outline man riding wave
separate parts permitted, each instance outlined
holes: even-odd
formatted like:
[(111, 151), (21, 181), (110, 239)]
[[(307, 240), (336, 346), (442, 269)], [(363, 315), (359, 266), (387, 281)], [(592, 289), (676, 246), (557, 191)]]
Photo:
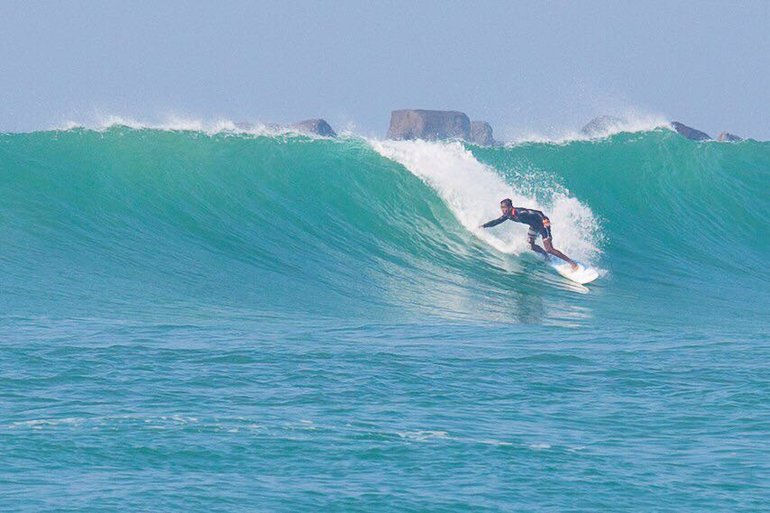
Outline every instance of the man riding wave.
[[(493, 227), (507, 220), (529, 225), (528, 236), (528, 241), (532, 250), (543, 255), (547, 258), (549, 254), (553, 255), (567, 262), (571, 265), (573, 270), (577, 270), (578, 266), (574, 261), (558, 250), (553, 247), (552, 243), (551, 224), (549, 219), (542, 211), (518, 207), (514, 207), (511, 199), (505, 198), (500, 203), (500, 207), (502, 212), (502, 216), (486, 223), (480, 227), (487, 228)], [(535, 241), (539, 235), (542, 239), (544, 249), (537, 245)]]

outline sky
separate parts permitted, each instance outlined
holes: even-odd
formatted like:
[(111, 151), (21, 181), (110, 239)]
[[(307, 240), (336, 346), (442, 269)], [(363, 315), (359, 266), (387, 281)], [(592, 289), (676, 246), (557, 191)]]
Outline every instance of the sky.
[(596, 115), (609, 114), (678, 120), (715, 136), (724, 131), (764, 140), (770, 139), (770, 1), (475, 1), (256, 1), (234, 0), (200, 1), (24, 1), (0, 0), (0, 131), (26, 131), (58, 127), (70, 122), (90, 124), (115, 116), (153, 123), (174, 119), (219, 120), (284, 123), (322, 116), (337, 130), (382, 137), (387, 131), (391, 110), (406, 108), (444, 109), (465, 111), (471, 118), (489, 121), (500, 139), (531, 133), (554, 135), (578, 129)]

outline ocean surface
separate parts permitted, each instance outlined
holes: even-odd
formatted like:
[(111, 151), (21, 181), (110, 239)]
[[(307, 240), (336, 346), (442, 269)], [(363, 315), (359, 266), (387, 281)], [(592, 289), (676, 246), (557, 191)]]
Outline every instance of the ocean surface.
[[(770, 142), (696, 143), (662, 128), (586, 140), (519, 143), (489, 148), (453, 143), (383, 141), (352, 136), (330, 139), (287, 134), (115, 127), (0, 134), (0, 512), (141, 511), (264, 512), (770, 511)], [(600, 269), (601, 279), (585, 287), (564, 280), (526, 249), (526, 226), (510, 222), (484, 231), (478, 225), (499, 216), (499, 200), (507, 198), (550, 215), (555, 247)]]

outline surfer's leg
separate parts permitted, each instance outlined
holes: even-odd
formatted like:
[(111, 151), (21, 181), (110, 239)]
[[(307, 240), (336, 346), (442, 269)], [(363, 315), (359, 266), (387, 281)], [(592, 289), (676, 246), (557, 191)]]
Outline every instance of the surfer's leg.
[(535, 243), (536, 238), (537, 234), (531, 227), (528, 231), (528, 242), (532, 250), (547, 257), (548, 253), (542, 248)]
[(544, 256), (548, 256), (548, 252), (547, 252), (542, 248), (533, 242), (532, 244), (531, 242), (531, 249), (537, 253), (541, 254)]
[(543, 244), (547, 252), (562, 259), (571, 264), (573, 270), (576, 270), (578, 267), (576, 263), (564, 254), (558, 250), (553, 247), (550, 237), (546, 239), (543, 239)]

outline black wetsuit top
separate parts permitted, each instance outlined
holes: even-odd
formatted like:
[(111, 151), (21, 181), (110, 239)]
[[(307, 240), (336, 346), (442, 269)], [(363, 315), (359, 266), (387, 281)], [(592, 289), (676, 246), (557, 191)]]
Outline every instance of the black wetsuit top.
[(531, 230), (535, 235), (540, 234), (544, 239), (551, 238), (550, 227), (550, 220), (543, 212), (532, 209), (513, 207), (510, 211), (510, 213), (481, 225), (485, 228), (493, 227), (507, 220), (509, 220), (529, 225)]

